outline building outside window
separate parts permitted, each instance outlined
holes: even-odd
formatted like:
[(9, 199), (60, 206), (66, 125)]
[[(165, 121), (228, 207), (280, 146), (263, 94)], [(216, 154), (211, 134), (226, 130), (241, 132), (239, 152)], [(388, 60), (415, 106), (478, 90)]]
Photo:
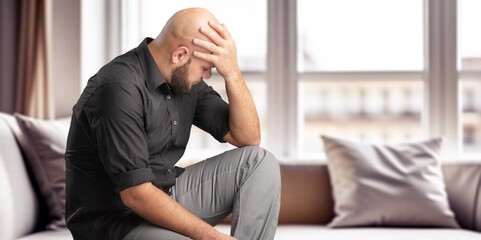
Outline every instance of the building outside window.
[(460, 84), (460, 88), (462, 100), (462, 115), (463, 153), (468, 154), (472, 154), (481, 153), (481, 61), (481, 29), (479, 25), (481, 21), (481, 15), (478, 13), (481, 8), (481, 1), (473, 0), (458, 0), (458, 52), (457, 67)]
[(424, 67), (423, 58), (423, 1), (343, 0), (336, 1), (328, 0), (313, 1), (305, 0), (298, 0), (298, 57), (300, 113), (303, 118), (302, 125), (301, 152), (321, 154), (322, 150), (319, 134), (325, 134), (373, 143), (397, 143), (416, 140), (422, 138), (421, 117), (423, 98), (422, 72)]

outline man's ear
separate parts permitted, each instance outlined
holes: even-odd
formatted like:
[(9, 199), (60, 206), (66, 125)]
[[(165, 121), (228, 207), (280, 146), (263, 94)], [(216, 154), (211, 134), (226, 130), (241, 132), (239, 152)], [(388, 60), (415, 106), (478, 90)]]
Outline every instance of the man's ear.
[(189, 50), (188, 48), (184, 46), (179, 46), (181, 47), (176, 48), (172, 54), (172, 63), (176, 64), (183, 61), (188, 58)]

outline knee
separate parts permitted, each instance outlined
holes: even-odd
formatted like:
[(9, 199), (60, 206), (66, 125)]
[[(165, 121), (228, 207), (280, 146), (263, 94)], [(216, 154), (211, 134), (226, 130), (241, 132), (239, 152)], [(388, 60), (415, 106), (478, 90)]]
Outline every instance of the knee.
[(270, 166), (279, 168), (278, 160), (277, 159), (272, 153), (265, 149), (261, 147), (255, 146), (247, 146), (241, 148), (245, 155), (248, 160), (252, 159), (260, 163), (265, 161), (264, 165), (268, 165)]
[(278, 159), (270, 152), (264, 149), (261, 149), (264, 151), (265, 155), (264, 159), (263, 160), (263, 164), (262, 164), (266, 170), (269, 170), (269, 172), (278, 173), (280, 174), (280, 168)]
[(270, 152), (263, 148), (256, 146), (244, 147), (249, 150), (251, 156), (256, 156), (252, 158), (254, 158), (257, 163), (256, 170), (257, 172), (262, 174), (263, 178), (266, 182), (272, 182), (270, 183), (280, 184), (280, 168), (278, 159)]
[(265, 170), (263, 171), (267, 173), (266, 176), (270, 181), (280, 186), (281, 179), (280, 172), (280, 168), (278, 159), (270, 152), (266, 150), (266, 156), (262, 164)]

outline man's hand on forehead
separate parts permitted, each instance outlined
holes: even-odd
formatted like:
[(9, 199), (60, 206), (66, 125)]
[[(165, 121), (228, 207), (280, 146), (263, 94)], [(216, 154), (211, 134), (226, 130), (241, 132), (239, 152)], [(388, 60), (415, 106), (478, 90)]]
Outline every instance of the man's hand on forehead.
[(207, 50), (209, 53), (202, 52), (197, 50), (193, 52), (194, 56), (211, 63), (215, 66), (220, 75), (224, 77), (226, 80), (232, 76), (232, 74), (240, 74), (240, 72), (237, 61), (237, 56), (235, 43), (225, 25), (213, 21), (209, 21), (207, 26), (201, 26), (199, 30), (202, 34), (208, 38), (208, 40), (197, 38), (192, 39), (194, 44)]

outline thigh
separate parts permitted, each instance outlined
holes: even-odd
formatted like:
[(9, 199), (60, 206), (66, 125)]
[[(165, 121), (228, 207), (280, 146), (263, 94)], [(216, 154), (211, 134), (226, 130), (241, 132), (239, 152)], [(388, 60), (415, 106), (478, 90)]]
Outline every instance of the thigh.
[(140, 225), (135, 228), (129, 233), (127, 235), (123, 240), (187, 240), (191, 238), (189, 238), (175, 232), (155, 226), (149, 223), (150, 222), (143, 221)]
[(240, 185), (241, 177), (245, 165), (250, 163), (245, 159), (254, 158), (253, 155), (264, 154), (254, 147), (244, 147), (231, 150), (210, 158), (186, 168), (183, 174), (177, 179), (177, 183), (173, 189), (173, 198), (184, 207), (197, 216), (212, 225), (216, 225), (231, 212), (236, 194)]

